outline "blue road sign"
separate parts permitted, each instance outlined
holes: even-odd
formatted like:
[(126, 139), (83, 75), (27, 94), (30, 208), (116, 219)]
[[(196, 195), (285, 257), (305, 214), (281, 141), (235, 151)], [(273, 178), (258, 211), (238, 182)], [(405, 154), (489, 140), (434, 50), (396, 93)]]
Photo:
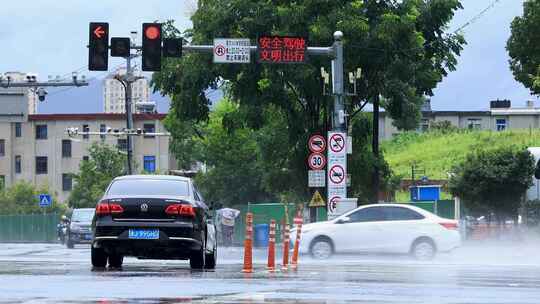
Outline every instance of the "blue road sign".
[(39, 197), (39, 206), (42, 207), (50, 207), (52, 204), (52, 199), (50, 195), (48, 194), (40, 194)]

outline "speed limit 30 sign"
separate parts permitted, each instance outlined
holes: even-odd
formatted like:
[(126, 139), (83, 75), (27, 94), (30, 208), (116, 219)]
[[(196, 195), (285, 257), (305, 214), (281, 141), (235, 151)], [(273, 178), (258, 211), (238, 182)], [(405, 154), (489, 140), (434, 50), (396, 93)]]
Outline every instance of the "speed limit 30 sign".
[(326, 159), (324, 155), (320, 153), (311, 153), (308, 159), (308, 163), (309, 167), (313, 170), (320, 170), (324, 168), (326, 164)]

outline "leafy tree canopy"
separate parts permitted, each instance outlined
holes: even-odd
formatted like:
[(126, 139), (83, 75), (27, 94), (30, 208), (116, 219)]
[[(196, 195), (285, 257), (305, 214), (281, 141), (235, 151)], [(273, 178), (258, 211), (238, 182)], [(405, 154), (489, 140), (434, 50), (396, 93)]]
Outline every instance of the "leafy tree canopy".
[(125, 156), (119, 153), (116, 148), (103, 144), (95, 143), (88, 149), (89, 157), (88, 161), (81, 161), (79, 169), (79, 174), (74, 175), (75, 185), (69, 197), (69, 206), (73, 208), (88, 208), (94, 207), (98, 201), (102, 196), (108, 185), (115, 177), (125, 174), (124, 168), (126, 163)]
[(60, 212), (64, 211), (64, 205), (59, 203), (58, 200), (53, 197), (53, 203), (51, 207), (44, 208), (39, 206), (39, 194), (44, 193), (50, 193), (47, 186), (43, 185), (39, 187), (35, 187), (31, 182), (21, 181), (8, 188), (4, 189), (0, 191), (0, 214), (12, 215), (19, 214), (37, 214), (45, 212), (49, 213), (54, 212)]
[[(385, 97), (384, 107), (396, 121), (398, 128), (409, 129), (416, 127), (424, 95), (431, 95), (433, 89), (449, 71), (455, 69), (456, 57), (461, 52), (464, 39), (459, 35), (448, 35), (444, 32), (455, 11), (462, 7), (459, 0), (430, 0), (336, 1), (320, 0), (298, 1), (234, 0), (200, 0), (198, 9), (192, 17), (193, 28), (185, 33), (185, 37), (194, 44), (211, 44), (214, 37), (255, 38), (262, 34), (298, 35), (307, 37), (311, 46), (330, 46), (333, 42), (333, 32), (340, 29), (344, 34), (345, 72), (362, 69), (358, 98), (354, 98), (348, 102), (350, 110), (360, 108), (363, 102), (381, 94)], [(322, 67), (330, 71), (330, 58), (310, 56), (306, 65), (213, 64), (211, 54), (185, 54), (181, 60), (167, 60), (161, 72), (154, 75), (155, 88), (172, 97), (173, 114), (182, 119), (191, 119), (198, 121), (207, 119), (210, 101), (204, 93), (209, 88), (217, 88), (224, 80), (228, 81), (232, 99), (247, 110), (249, 123), (256, 127), (260, 126), (262, 111), (261, 105), (272, 104), (284, 110), (292, 139), (296, 142), (302, 132), (318, 130), (327, 126), (330, 98), (323, 95), (320, 71)], [(166, 27), (170, 36), (180, 34), (169, 23)]]
[(526, 190), (532, 185), (532, 178), (534, 171), (534, 157), (523, 147), (505, 147), (495, 150), (471, 152), (463, 163), (454, 168), (455, 175), (450, 179), (449, 187), (452, 194), (460, 197), (471, 203), (473, 209), (493, 212), (501, 218), (508, 216), (515, 216), (521, 203), (521, 199)]
[(540, 95), (540, 44), (538, 44), (538, 38), (540, 35), (540, 1), (536, 0), (526, 0), (524, 4), (523, 16), (519, 16), (514, 19), (511, 25), (511, 35), (507, 43), (507, 48), (510, 58), (510, 67), (516, 80), (520, 82), (531, 91), (532, 94)]

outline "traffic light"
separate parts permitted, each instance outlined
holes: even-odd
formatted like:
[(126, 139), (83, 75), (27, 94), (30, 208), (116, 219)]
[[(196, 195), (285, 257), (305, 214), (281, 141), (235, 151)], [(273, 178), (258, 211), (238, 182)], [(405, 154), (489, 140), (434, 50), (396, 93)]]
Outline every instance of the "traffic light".
[(111, 38), (111, 56), (114, 57), (128, 57), (130, 54), (130, 46), (131, 42), (130, 38), (120, 38), (115, 37)]
[(180, 58), (182, 55), (182, 38), (166, 38), (164, 39), (163, 40), (163, 48), (162, 53), (163, 57), (167, 57)]
[(94, 71), (104, 71), (108, 70), (108, 59), (109, 23), (90, 23), (89, 34), (89, 61), (88, 66), (89, 70)]
[(142, 52), (142, 71), (161, 71), (161, 44), (162, 40), (161, 31), (161, 23), (143, 23), (143, 29)]

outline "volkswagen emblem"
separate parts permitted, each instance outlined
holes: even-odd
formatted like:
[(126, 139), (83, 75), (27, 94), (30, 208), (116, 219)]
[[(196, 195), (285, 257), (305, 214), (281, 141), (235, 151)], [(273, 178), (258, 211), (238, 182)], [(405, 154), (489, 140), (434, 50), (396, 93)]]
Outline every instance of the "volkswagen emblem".
[(141, 212), (147, 212), (148, 210), (148, 204), (144, 203), (140, 205), (140, 208)]

